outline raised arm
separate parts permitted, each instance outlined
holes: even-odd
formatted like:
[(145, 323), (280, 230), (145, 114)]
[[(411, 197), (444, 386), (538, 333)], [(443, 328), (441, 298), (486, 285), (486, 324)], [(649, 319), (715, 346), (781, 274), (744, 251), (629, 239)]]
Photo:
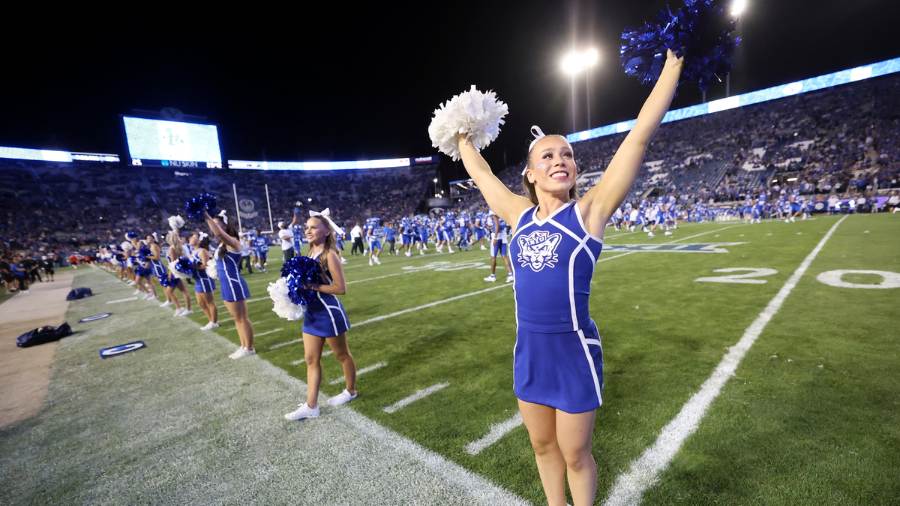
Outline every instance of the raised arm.
[(641, 109), (634, 126), (622, 142), (599, 182), (585, 194), (581, 202), (581, 211), (589, 232), (594, 235), (601, 236), (607, 221), (626, 196), (637, 176), (649, 143), (671, 104), (680, 76), (683, 59), (675, 56), (669, 49), (663, 70), (658, 80)]
[(512, 192), (493, 174), (487, 162), (465, 137), (461, 135), (458, 138), (458, 146), (464, 166), (468, 174), (474, 181), (491, 209), (508, 223), (513, 223), (523, 211), (533, 205), (528, 199)]
[(211, 217), (208, 213), (204, 213), (205, 215), (206, 222), (213, 234), (228, 246), (235, 250), (241, 251), (242, 247), (239, 240), (230, 236), (224, 230), (215, 219)]

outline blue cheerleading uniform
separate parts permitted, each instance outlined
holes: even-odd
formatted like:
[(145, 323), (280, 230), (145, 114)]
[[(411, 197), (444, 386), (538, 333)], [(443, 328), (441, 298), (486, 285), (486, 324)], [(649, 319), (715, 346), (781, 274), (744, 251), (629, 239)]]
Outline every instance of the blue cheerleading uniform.
[(193, 274), (195, 289), (195, 293), (211, 293), (215, 291), (215, 280), (209, 277), (204, 268), (201, 268), (201, 260), (199, 250), (195, 249), (192, 253), (192, 260), (195, 268)]
[(545, 405), (570, 413), (580, 413), (596, 409), (602, 404), (603, 370), (602, 345), (597, 327), (589, 315), (589, 293), (595, 264), (602, 250), (602, 241), (590, 235), (583, 223), (577, 203), (569, 202), (543, 220), (535, 218), (536, 207), (529, 208), (519, 217), (516, 230), (510, 240), (510, 257), (515, 276), (514, 286), (517, 323), (517, 337), (514, 352), (514, 390), (517, 397), (524, 401)]
[(240, 274), (241, 252), (233, 252), (225, 250), (223, 254), (217, 260), (216, 265), (218, 278), (221, 284), (221, 291), (223, 300), (229, 302), (236, 302), (250, 298), (250, 290), (245, 280)]
[[(336, 337), (350, 329), (350, 323), (345, 310), (337, 296), (316, 291), (315, 295), (306, 308), (302, 331), (307, 334), (323, 338)], [(332, 282), (330, 274), (326, 271), (323, 275), (324, 285)], [(313, 259), (317, 258), (320, 254), (316, 254)]]

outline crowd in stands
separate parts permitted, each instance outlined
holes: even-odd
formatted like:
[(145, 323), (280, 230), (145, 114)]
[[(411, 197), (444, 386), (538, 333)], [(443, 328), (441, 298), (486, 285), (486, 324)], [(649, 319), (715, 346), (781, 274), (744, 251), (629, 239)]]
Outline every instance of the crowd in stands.
[[(240, 207), (243, 227), (262, 231), (276, 229), (269, 221), (269, 207), (274, 221), (288, 220), (299, 201), (303, 211), (330, 208), (334, 220), (349, 227), (373, 215), (392, 221), (425, 210), (425, 202), (434, 192), (435, 167), (319, 172), (134, 167), (123, 164), (83, 165), (0, 160), (0, 268), (11, 265), (19, 252), (39, 263), (44, 256), (59, 263), (81, 249), (119, 242), (128, 229), (142, 234), (165, 230), (168, 215), (181, 213), (186, 199), (202, 191), (213, 193), (232, 217)], [(772, 201), (782, 192), (796, 192), (822, 202), (831, 196), (877, 203), (876, 196), (896, 196), (891, 189), (900, 189), (900, 76), (896, 74), (662, 125), (650, 146), (643, 167), (628, 200), (634, 204), (647, 197), (673, 194), (686, 210), (696, 205), (740, 207), (745, 199), (767, 193)], [(575, 143), (574, 148), (579, 169), (579, 191), (584, 192), (598, 180), (626, 133)], [(460, 211), (476, 212), (486, 207), (477, 190), (455, 195), (453, 205)], [(498, 171), (498, 176), (515, 191), (522, 192), (520, 172), (524, 161)]]

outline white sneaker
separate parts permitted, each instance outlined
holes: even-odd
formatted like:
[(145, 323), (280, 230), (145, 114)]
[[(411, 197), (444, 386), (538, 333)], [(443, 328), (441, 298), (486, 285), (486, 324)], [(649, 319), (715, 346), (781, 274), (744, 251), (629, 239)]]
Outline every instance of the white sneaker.
[(452, 253), (450, 254), (454, 253), (454, 250), (448, 246), (448, 253)]
[(236, 352), (231, 355), (230, 354), (230, 358), (237, 360), (251, 355), (255, 355), (255, 350), (251, 349), (243, 348), (239, 348)]
[(171, 305), (171, 302), (167, 300), (163, 303), (158, 306), (160, 307), (167, 307)]
[(412, 256), (410, 251), (407, 251), (405, 254), (406, 257), (410, 257)]
[(369, 266), (373, 266), (374, 264), (373, 259), (371, 256), (369, 259)]
[(651, 237), (655, 237), (655, 234), (652, 232), (648, 232), (648, 237), (653, 238)]
[(185, 308), (184, 307), (181, 311), (181, 316), (187, 316), (192, 314), (193, 312), (192, 310)]
[(495, 282), (496, 280), (496, 276), (493, 274), (490, 275), (484, 278), (484, 281), (489, 282)]
[(135, 281), (131, 280), (132, 281), (128, 281), (127, 285), (129, 286), (133, 286), (137, 283)]
[(141, 290), (138, 289), (133, 292), (133, 295), (137, 295), (141, 293)]
[(424, 250), (419, 250), (420, 256), (424, 256), (425, 254)]
[(374, 261), (377, 265), (381, 265), (381, 263), (378, 257), (374, 257)]
[(329, 399), (327, 403), (331, 406), (339, 406), (347, 403), (351, 401), (357, 397), (359, 393), (351, 394), (346, 388), (341, 393), (336, 396)]
[(514, 281), (514, 276), (510, 275), (509, 274), (506, 278), (506, 283), (509, 283)]
[(144, 299), (149, 301), (152, 300), (156, 300), (156, 297), (151, 293), (147, 293), (144, 297)]
[(286, 420), (296, 421), (309, 418), (315, 418), (319, 416), (320, 412), (319, 407), (310, 408), (306, 403), (302, 403), (296, 410), (290, 413), (283, 415)]
[(201, 330), (207, 331), (219, 328), (220, 325), (216, 322), (208, 322), (205, 326), (201, 327)]
[(483, 251), (488, 249), (483, 245), (481, 245), (480, 248)]
[(667, 231), (663, 234), (666, 236), (671, 236), (672, 234), (672, 232), (671, 231)]
[(175, 317), (181, 317), (185, 316), (183, 307), (182, 309), (176, 309), (173, 315)]
[(341, 263), (345, 265), (346, 263), (347, 265), (347, 259), (342, 257), (341, 259)]

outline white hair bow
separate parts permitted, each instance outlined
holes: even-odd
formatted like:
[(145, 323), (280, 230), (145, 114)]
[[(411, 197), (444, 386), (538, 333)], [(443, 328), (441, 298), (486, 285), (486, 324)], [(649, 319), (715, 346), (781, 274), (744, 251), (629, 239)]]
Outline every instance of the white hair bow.
[(222, 209), (218, 215), (218, 216), (222, 218), (223, 222), (226, 224), (228, 224), (227, 213), (225, 209)]
[[(541, 139), (546, 136), (540, 127), (536, 125), (532, 125), (530, 130), (534, 138), (529, 145), (528, 154), (530, 154), (535, 144)], [(523, 175), (526, 173), (528, 166), (526, 161), (526, 165), (523, 169), (521, 173)]]
[(210, 236), (206, 233), (201, 231), (200, 233), (199, 231), (199, 240), (202, 240)]
[(180, 230), (185, 224), (185, 220), (179, 215), (175, 215), (168, 218), (168, 222), (171, 230), (176, 231)]
[(320, 217), (326, 220), (329, 224), (331, 228), (337, 235), (341, 235), (345, 232), (333, 222), (330, 217), (330, 211), (328, 207), (322, 211), (318, 212), (310, 210), (310, 217)]

